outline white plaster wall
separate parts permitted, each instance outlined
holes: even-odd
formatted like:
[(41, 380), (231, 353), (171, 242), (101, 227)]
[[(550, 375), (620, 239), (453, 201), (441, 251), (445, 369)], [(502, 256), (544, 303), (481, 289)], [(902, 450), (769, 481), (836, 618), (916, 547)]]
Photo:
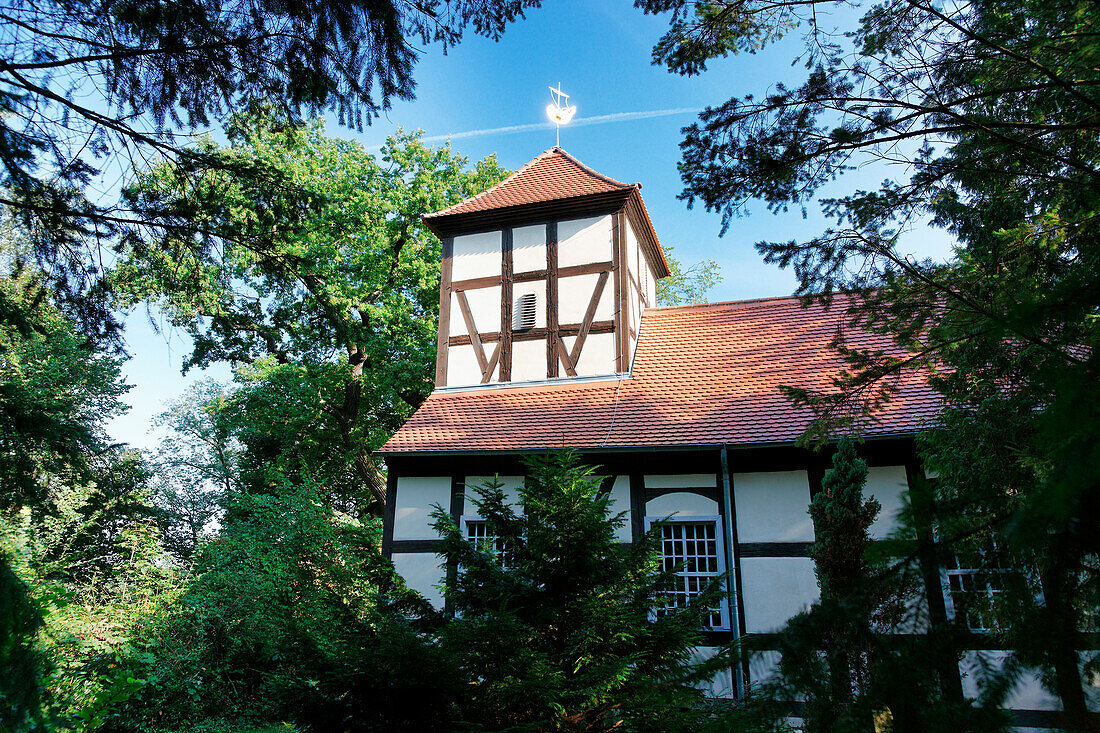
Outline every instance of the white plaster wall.
[[(583, 320), (599, 279), (599, 274), (582, 275), (558, 278), (558, 298), (559, 324), (580, 324)], [(603, 289), (595, 312), (594, 321), (612, 320), (614, 312), (614, 287), (610, 276)]]
[(768, 633), (780, 629), (790, 617), (806, 609), (819, 598), (819, 593), (812, 561), (808, 558), (741, 558), (742, 595), (744, 599), (746, 632), (751, 633)]
[(394, 553), (391, 558), (397, 572), (404, 579), (407, 586), (421, 594), (438, 609), (443, 607), (443, 595), (440, 589), (434, 586), (442, 585), (445, 575), (444, 562), (441, 556), (431, 553)]
[(513, 340), (512, 348), (511, 381), (543, 380), (547, 378), (546, 340), (518, 341)]
[(633, 275), (635, 279), (639, 278), (639, 266), (640, 256), (638, 239), (628, 219), (624, 217), (626, 223), (625, 230), (625, 239), (628, 267), (629, 272)]
[(880, 502), (882, 508), (876, 520), (869, 529), (871, 536), (876, 539), (886, 538), (896, 527), (898, 513), (903, 509), (908, 487), (904, 466), (890, 466), (888, 467), (870, 467), (868, 477), (864, 492), (866, 496), (872, 496)]
[(507, 500), (512, 505), (514, 510), (523, 511), (519, 504), (519, 490), (524, 484), (524, 476), (498, 476), (489, 475), (485, 476), (469, 476), (465, 477), (463, 516), (477, 516), (477, 508), (472, 501), (476, 490), (486, 482), (499, 481), (503, 486)]
[[(501, 295), (501, 289), (499, 285), (490, 287), (471, 289), (464, 292), (476, 328), (480, 334), (499, 332), (501, 319), (500, 301)], [(468, 332), (459, 302), (457, 292), (453, 292), (451, 298), (450, 321), (450, 336), (467, 335)], [(491, 352), (487, 351), (487, 358)]]
[(513, 284), (513, 299), (510, 312), (510, 318), (514, 318), (515, 304), (521, 295), (528, 293), (534, 293), (536, 297), (536, 309), (535, 328), (547, 328), (547, 312), (546, 284), (544, 280), (533, 282), (521, 282)]
[(632, 542), (630, 506), (630, 487), (629, 476), (621, 475), (615, 477), (610, 493), (611, 505), (610, 510), (611, 516), (624, 512), (624, 523), (615, 530), (616, 539), (621, 542)]
[(779, 652), (775, 651), (764, 651), (762, 652), (753, 652), (749, 658), (749, 679), (748, 681), (751, 686), (757, 686), (770, 680), (776, 671), (780, 662), (781, 656)]
[(637, 334), (639, 330), (640, 315), (643, 307), (640, 297), (640, 293), (632, 281), (629, 285), (629, 294), (628, 301), (630, 309), (629, 318), (629, 323), (635, 334)]
[(654, 308), (658, 305), (656, 301), (656, 294), (655, 290), (656, 286), (656, 277), (647, 264), (644, 269), (646, 281), (642, 284), (646, 292), (649, 306)]
[(431, 517), (434, 503), (442, 506), (446, 511), (449, 507), (451, 480), (449, 476), (433, 477), (403, 477), (398, 477), (394, 516), (393, 539), (397, 540), (416, 539), (439, 539), (438, 535), (431, 526), (433, 521)]
[[(616, 373), (615, 356), (615, 334), (611, 333), (594, 334), (590, 333), (587, 337), (581, 351), (575, 370), (578, 376), (587, 376), (610, 375)], [(570, 350), (575, 337), (570, 337), (568, 347)]]
[[(736, 690), (731, 669), (727, 667), (717, 672), (708, 683), (702, 683), (697, 686), (708, 698), (732, 699), (736, 697)], [(715, 647), (696, 647), (693, 651), (691, 657), (692, 662), (699, 663), (709, 660), (720, 650)]]
[(804, 470), (733, 474), (733, 489), (739, 542), (797, 542), (814, 540), (813, 522), (808, 512), (810, 497), (808, 475)]
[(706, 473), (697, 473), (693, 474), (648, 474), (644, 476), (644, 485), (648, 488), (656, 489), (671, 488), (712, 488), (716, 486), (717, 478), (716, 474)]
[(453, 239), (452, 281), (496, 275), (501, 275), (501, 254), (502, 232), (497, 231), (458, 236)]
[(457, 346), (450, 346), (448, 352), (447, 375), (446, 386), (463, 386), (480, 384), (482, 376), (481, 369), (476, 357), (473, 344)]
[[(988, 665), (994, 670), (1000, 670), (1009, 652), (992, 650), (965, 651), (959, 664), (964, 695), (975, 699), (980, 693), (980, 685), (984, 677), (982, 665)], [(1025, 673), (1007, 697), (1005, 707), (1015, 709), (1038, 710), (1061, 710), (1060, 699), (1045, 691), (1034, 673)]]
[(546, 226), (541, 224), (532, 226), (514, 228), (512, 232), (513, 260), (513, 273), (526, 272), (546, 269)]
[(646, 516), (655, 519), (661, 519), (670, 515), (676, 518), (685, 518), (693, 516), (714, 516), (719, 514), (718, 503), (713, 500), (695, 493), (687, 492), (675, 492), (664, 494), (646, 503)]
[(558, 268), (595, 262), (606, 262), (612, 260), (611, 226), (611, 215), (564, 221), (558, 222)]

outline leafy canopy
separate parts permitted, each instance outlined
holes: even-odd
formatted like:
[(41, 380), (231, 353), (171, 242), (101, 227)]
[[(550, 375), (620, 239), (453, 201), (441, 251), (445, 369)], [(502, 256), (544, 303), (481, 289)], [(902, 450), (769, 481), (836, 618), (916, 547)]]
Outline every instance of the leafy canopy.
[[(241, 365), (237, 379), (281, 394), (266, 418), (252, 423), (265, 452), (260, 463), (269, 466), (279, 447), (301, 441), (328, 454), (327, 464), (343, 464), (347, 478), (329, 470), (338, 486), (355, 485), (378, 505), (384, 500), (383, 479), (371, 455), (430, 393), (433, 383), (441, 244), (424, 226), (420, 217), (482, 191), (506, 175), (491, 156), (469, 169), (467, 159), (446, 148), (427, 148), (414, 133), (392, 137), (376, 157), (356, 143), (327, 137), (319, 121), (302, 126), (286, 125), (267, 112), (236, 116), (227, 131), (228, 147), (206, 140), (200, 146), (205, 157), (224, 161), (223, 169), (166, 163), (146, 170), (124, 196), (132, 207), (173, 226), (154, 230), (131, 230), (112, 280), (119, 304), (151, 303), (164, 312), (172, 325), (186, 330), (196, 345), (185, 366), (204, 366), (221, 360)], [(257, 388), (247, 404), (258, 409), (270, 395)]]
[(153, 160), (202, 167), (226, 164), (190, 146), (190, 132), (227, 119), (232, 113), (260, 105), (276, 105), (289, 120), (333, 111), (343, 125), (360, 128), (397, 99), (413, 99), (415, 87), (412, 71), (418, 51), (413, 44), (440, 44), (444, 50), (458, 43), (465, 28), (494, 39), (539, 0), (431, 0), (409, 3), (380, 0), (281, 2), (210, 2), (205, 0), (165, 3), (50, 0), (46, 2), (7, 4), (0, 15), (0, 141), (0, 202), (12, 208), (30, 235), (31, 248), (63, 305), (85, 332), (100, 338), (117, 338), (117, 326), (106, 301), (98, 248), (115, 240), (121, 229), (139, 222), (153, 227), (172, 226), (118, 202), (114, 180)]

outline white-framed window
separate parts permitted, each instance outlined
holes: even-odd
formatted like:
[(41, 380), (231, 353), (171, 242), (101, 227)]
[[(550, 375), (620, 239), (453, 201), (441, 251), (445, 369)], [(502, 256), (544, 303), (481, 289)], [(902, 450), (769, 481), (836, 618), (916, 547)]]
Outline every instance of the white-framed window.
[(961, 615), (968, 629), (974, 632), (986, 632), (995, 631), (999, 628), (996, 619), (996, 607), (1004, 588), (1004, 575), (1007, 571), (999, 562), (995, 544), (991, 540), (964, 550), (959, 549), (948, 557), (941, 574), (944, 592), (947, 617), (953, 620)]
[(503, 569), (507, 570), (511, 567), (509, 550), (504, 540), (498, 537), (493, 533), (486, 520), (476, 516), (461, 516), (463, 532), (466, 539), (480, 549), (494, 555)]
[[(647, 528), (660, 522), (662, 563), (665, 570), (677, 569), (674, 585), (669, 591), (665, 604), (654, 611), (658, 616), (684, 606), (693, 598), (701, 594), (708, 585), (726, 572), (721, 518), (717, 516), (691, 516), (680, 519), (676, 518), (646, 517)], [(706, 624), (707, 628), (727, 631), (730, 627), (728, 604), (723, 596), (712, 610)]]

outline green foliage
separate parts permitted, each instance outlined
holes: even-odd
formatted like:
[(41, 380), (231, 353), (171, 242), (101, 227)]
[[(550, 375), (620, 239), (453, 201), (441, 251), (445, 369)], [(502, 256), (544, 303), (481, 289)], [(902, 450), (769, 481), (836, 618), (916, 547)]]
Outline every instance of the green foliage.
[(701, 730), (731, 721), (732, 712), (706, 708), (697, 685), (731, 662), (724, 653), (705, 663), (692, 663), (691, 656), (710, 608), (725, 591), (718, 582), (689, 606), (651, 619), (653, 609), (661, 607), (674, 570), (661, 568), (659, 527), (631, 546), (618, 543), (615, 533), (625, 516), (612, 514), (610, 501), (592, 467), (580, 466), (572, 453), (530, 459), (524, 488), (520, 492), (521, 512), (509, 505), (499, 482), (471, 488), (473, 500), (495, 540), (490, 547), (470, 543), (446, 512), (436, 507), (435, 526), (445, 537), (444, 556), (457, 570), (446, 583), (446, 601), (456, 614), (441, 627), (440, 643), (456, 660), (465, 692), (458, 698), (458, 730), (605, 730)]
[(366, 524), (330, 508), (323, 488), (309, 481), (296, 485), (284, 482), (261, 494), (236, 491), (227, 498), (227, 513), (234, 520), (198, 552), (194, 578), (170, 613), (149, 619), (141, 651), (150, 654), (141, 674), (156, 682), (131, 701), (118, 730), (179, 729), (230, 716), (228, 722), (242, 727), (267, 721), (292, 719), (320, 730), (424, 730), (447, 699), (447, 687), (437, 685), (440, 666), (414, 627), (400, 620), (406, 616), (433, 615), (426, 603), (408, 594), (377, 550), (379, 528), (376, 519)]
[[(879, 502), (863, 493), (868, 474), (867, 464), (857, 456), (855, 442), (847, 436), (838, 442), (832, 464), (810, 506), (816, 538), (810, 549), (822, 597), (809, 610), (793, 617), (775, 639), (761, 644), (750, 642), (749, 649), (777, 648), (780, 656), (776, 677), (765, 685), (764, 694), (776, 700), (803, 700), (804, 729), (809, 732), (870, 731), (874, 727), (897, 731), (990, 731), (1002, 729), (1007, 721), (995, 702), (976, 707), (971, 702), (946, 695), (936, 667), (941, 658), (937, 638), (899, 637), (927, 624), (911, 573), (913, 561), (883, 556), (875, 548), (869, 531), (881, 508)], [(949, 664), (957, 669), (958, 653), (950, 653)], [(912, 556), (910, 542), (900, 544)]]
[(656, 297), (658, 306), (692, 305), (707, 302), (707, 296), (710, 290), (722, 280), (719, 263), (709, 259), (698, 262), (686, 269), (673, 255), (673, 247), (665, 244), (663, 248), (670, 273), (668, 277), (656, 281)]
[[(1091, 728), (1077, 655), (1077, 631), (1092, 626), (1100, 605), (1097, 576), (1100, 565), (1100, 382), (1097, 348), (1100, 343), (1100, 249), (1096, 224), (1100, 200), (1100, 6), (1090, 0), (1024, 1), (1009, 5), (995, 0), (950, 4), (869, 0), (855, 4), (862, 16), (845, 34), (824, 25), (830, 5), (850, 12), (842, 2), (641, 2), (648, 12), (673, 11), (673, 25), (654, 56), (680, 74), (701, 71), (707, 59), (754, 48), (800, 28), (804, 33), (805, 80), (798, 86), (777, 85), (760, 97), (735, 98), (708, 110), (686, 133), (682, 171), (686, 197), (722, 214), (726, 224), (756, 198), (775, 210), (806, 206), (822, 189), (858, 166), (881, 164), (884, 181), (870, 190), (854, 189), (819, 202), (832, 224), (811, 240), (757, 244), (766, 261), (794, 269), (801, 294), (830, 300), (841, 292), (853, 326), (894, 339), (892, 348), (867, 347), (838, 336), (837, 347), (850, 366), (829, 391), (812, 392), (791, 384), (788, 395), (818, 415), (808, 440), (859, 428), (903, 381), (929, 376), (946, 407), (922, 447), (927, 460), (942, 476), (924, 512), (942, 538), (940, 564), (956, 556), (982, 558), (977, 569), (1001, 588), (995, 608), (978, 609), (1017, 651), (1003, 669), (982, 674), (984, 688), (1002, 696), (1027, 668), (1037, 671), (1063, 704), (1068, 730)], [(957, 245), (947, 262), (916, 261), (899, 245), (901, 234), (925, 220), (951, 233)], [(1085, 653), (1086, 675), (1100, 664), (1094, 651)]]
[[(236, 115), (226, 132), (231, 144), (224, 148), (207, 139), (195, 153), (221, 162), (222, 169), (164, 164), (149, 169), (125, 194), (131, 206), (172, 226), (152, 233), (133, 230), (113, 281), (121, 303), (153, 302), (166, 313), (171, 324), (186, 330), (196, 345), (186, 366), (203, 366), (222, 360), (249, 366), (239, 376), (253, 398), (247, 409), (261, 409), (265, 389), (280, 393), (285, 405), (268, 401), (268, 425), (283, 432), (260, 440), (300, 442), (317, 454), (309, 463), (341, 492), (365, 505), (384, 502), (384, 483), (372, 454), (430, 393), (433, 383), (440, 258), (440, 241), (425, 228), (420, 217), (488, 188), (506, 174), (490, 157), (468, 170), (468, 161), (447, 148), (427, 148), (416, 134), (391, 137), (377, 158), (356, 143), (326, 137), (320, 122), (293, 127), (268, 111)], [(260, 461), (274, 466), (277, 444), (256, 453)]]
[(273, 103), (291, 120), (331, 110), (343, 124), (360, 129), (396, 99), (413, 99), (415, 86), (411, 71), (420, 45), (454, 46), (466, 28), (489, 38), (499, 38), (507, 25), (538, 0), (496, 0), (475, 3), (453, 0), (404, 3), (382, 0), (271, 2), (267, 0), (167, 3), (46, 0), (40, 3), (11, 5), (4, 10), (0, 138), (0, 203), (15, 210), (29, 233), (35, 258), (49, 277), (51, 291), (82, 332), (96, 338), (118, 339), (118, 324), (109, 306), (98, 249), (135, 221), (156, 227), (173, 225), (87, 191), (108, 190), (115, 184), (102, 180), (129, 170), (135, 161), (159, 158), (174, 164), (215, 168), (226, 162), (180, 145), (181, 131), (207, 127), (237, 110)]
[(22, 235), (5, 216), (0, 244), (0, 482), (5, 488), (0, 494), (0, 511), (45, 501), (47, 476), (87, 472), (87, 457), (106, 445), (101, 422), (122, 411), (121, 395), (129, 388), (120, 381), (120, 360), (97, 351), (53, 303), (41, 272), (28, 261), (29, 254)]
[(868, 475), (867, 463), (857, 456), (855, 442), (846, 436), (838, 442), (831, 469), (823, 477), (821, 490), (812, 498), (809, 511), (814, 523), (816, 539), (810, 550), (810, 556), (814, 563), (822, 600), (843, 602), (859, 593), (868, 580), (870, 570), (867, 559), (870, 542), (869, 529), (882, 507), (873, 497), (864, 499), (863, 492)]

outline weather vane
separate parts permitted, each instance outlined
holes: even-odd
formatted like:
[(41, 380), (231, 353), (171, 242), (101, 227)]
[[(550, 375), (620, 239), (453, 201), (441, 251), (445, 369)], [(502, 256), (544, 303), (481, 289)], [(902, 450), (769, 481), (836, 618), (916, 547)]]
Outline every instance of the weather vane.
[(557, 88), (549, 87), (551, 95), (553, 101), (547, 106), (546, 111), (548, 118), (555, 123), (556, 133), (556, 146), (560, 146), (560, 125), (569, 123), (573, 117), (576, 111), (576, 105), (568, 105), (568, 101), (569, 95), (565, 94), (561, 91), (559, 81)]

